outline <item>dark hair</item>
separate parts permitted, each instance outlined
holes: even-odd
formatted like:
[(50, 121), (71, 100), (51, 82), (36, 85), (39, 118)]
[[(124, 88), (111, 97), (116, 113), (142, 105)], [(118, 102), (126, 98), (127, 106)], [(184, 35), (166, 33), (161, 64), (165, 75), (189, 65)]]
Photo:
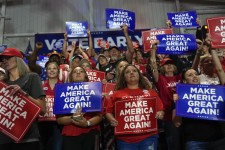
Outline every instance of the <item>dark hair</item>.
[(182, 75), (181, 78), (182, 76), (182, 81), (180, 82), (185, 83), (183, 82), (187, 79), (185, 79), (185, 75), (187, 71), (192, 69), (195, 70), (199, 75), (199, 73), (196, 69), (189, 67), (188, 68), (184, 68), (182, 71)]
[(146, 80), (141, 73), (137, 67), (133, 65), (129, 64), (127, 65), (126, 65), (124, 69), (122, 71), (120, 75), (118, 81), (117, 79), (115, 90), (119, 90), (123, 89), (127, 87), (127, 84), (125, 78), (125, 73), (126, 69), (130, 66), (133, 66), (137, 71), (139, 75), (139, 80), (138, 87), (142, 89), (149, 89), (151, 88), (146, 81)]
[(82, 82), (89, 82), (89, 79), (86, 71), (83, 67), (79, 66), (78, 66), (74, 68), (73, 67), (73, 71), (72, 69), (69, 75), (69, 82), (74, 82), (73, 77), (73, 73), (74, 69), (77, 69), (75, 68), (80, 67), (85, 73), (85, 80)]

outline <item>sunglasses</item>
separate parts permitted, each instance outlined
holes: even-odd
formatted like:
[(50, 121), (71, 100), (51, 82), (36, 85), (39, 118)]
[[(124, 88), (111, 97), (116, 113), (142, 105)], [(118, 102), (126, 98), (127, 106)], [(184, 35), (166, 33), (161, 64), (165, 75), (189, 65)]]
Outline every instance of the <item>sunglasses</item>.
[(11, 56), (4, 56), (0, 58), (0, 62), (3, 62), (3, 60), (7, 60), (7, 61), (11, 58), (13, 57)]

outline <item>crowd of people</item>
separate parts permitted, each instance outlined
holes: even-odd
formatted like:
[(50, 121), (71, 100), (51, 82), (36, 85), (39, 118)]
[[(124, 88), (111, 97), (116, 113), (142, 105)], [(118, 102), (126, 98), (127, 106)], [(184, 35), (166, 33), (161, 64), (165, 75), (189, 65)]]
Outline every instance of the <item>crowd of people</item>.
[[(49, 59), (45, 66), (47, 77), (46, 81), (41, 82), (39, 75), (41, 74), (41, 67), (36, 64), (39, 50), (43, 47), (42, 43), (37, 42), (34, 51), (28, 56), (28, 65), (23, 62), (23, 55), (17, 48), (6, 48), (0, 55), (1, 64), (0, 73), (0, 80), (6, 83), (8, 89), (12, 89), (11, 96), (19, 91), (25, 94), (31, 101), (40, 106), (41, 110), (40, 117), (33, 122), (28, 131), (21, 141), (17, 143), (2, 133), (0, 133), (0, 149), (5, 150), (69, 150), (96, 150), (100, 149), (137, 150), (194, 150), (198, 149), (205, 150), (222, 150), (225, 146), (225, 131), (223, 122), (208, 120), (184, 118), (175, 115), (175, 104), (178, 99), (176, 92), (176, 83), (192, 84), (215, 85), (225, 85), (225, 49), (213, 49), (210, 44), (211, 40), (209, 35), (196, 41), (198, 48), (192, 54), (179, 56), (177, 55), (167, 55), (157, 54), (157, 44), (160, 42), (156, 40), (152, 42), (152, 49), (147, 56), (140, 47), (134, 46), (132, 41), (129, 36), (128, 27), (124, 24), (121, 28), (126, 39), (127, 47), (126, 51), (121, 52), (118, 47), (112, 45), (108, 48), (102, 47), (101, 53), (97, 53), (94, 49), (90, 31), (88, 31), (89, 43), (89, 48), (85, 50), (78, 46), (74, 42), (69, 47), (67, 33), (64, 34), (64, 40), (62, 54), (55, 51), (49, 53)], [(81, 108), (77, 108), (75, 113), (69, 114), (64, 114), (56, 115), (50, 120), (42, 120), (41, 116), (45, 116), (48, 101), (48, 97), (54, 98), (54, 87), (58, 83), (89, 82), (87, 71), (91, 69), (101, 71), (105, 73), (105, 79), (102, 80), (102, 84), (108, 83), (115, 83), (115, 89), (110, 95), (102, 95), (102, 99), (107, 102), (103, 107), (102, 112), (93, 112), (83, 113)], [(115, 117), (115, 106), (117, 101), (127, 100), (127, 98), (132, 99), (145, 98), (149, 100), (155, 99), (155, 106), (156, 110), (154, 119), (158, 124), (158, 129), (144, 133), (136, 134), (126, 134), (114, 135), (114, 127), (118, 126), (119, 122)], [(145, 73), (140, 71), (137, 66), (143, 65), (146, 69)], [(104, 139), (105, 133), (111, 135)]]

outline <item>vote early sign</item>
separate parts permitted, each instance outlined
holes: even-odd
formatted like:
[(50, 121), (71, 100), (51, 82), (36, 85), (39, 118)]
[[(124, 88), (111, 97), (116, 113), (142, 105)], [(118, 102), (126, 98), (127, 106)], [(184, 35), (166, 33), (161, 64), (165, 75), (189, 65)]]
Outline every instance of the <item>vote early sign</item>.
[(156, 99), (154, 98), (134, 98), (132, 99), (124, 99), (120, 101), (115, 102), (115, 117), (117, 121), (118, 119), (118, 124), (115, 128), (115, 133), (116, 135), (125, 134), (138, 134), (150, 132), (158, 130), (157, 129), (157, 122), (155, 117), (156, 113)]
[(102, 83), (100, 82), (75, 82), (73, 83), (59, 83), (55, 85), (55, 89), (54, 94), (55, 92), (55, 97), (53, 109), (53, 113), (56, 114), (65, 114), (74, 113), (78, 108), (82, 108), (82, 112), (98, 112), (102, 111)]
[(41, 110), (41, 108), (34, 103), (21, 93), (17, 93), (13, 96), (9, 96), (9, 93), (12, 91), (7, 89), (6, 88), (7, 85), (2, 82), (0, 82), (0, 126), (1, 132), (2, 132), (17, 142), (19, 142), (23, 137), (33, 122), (39, 114)]
[(225, 95), (224, 90), (225, 92), (225, 88), (224, 86), (212, 85), (203, 85), (183, 84), (177, 84), (177, 91), (179, 99), (176, 103), (176, 112), (177, 116), (200, 119), (213, 120), (225, 120), (225, 105), (224, 101), (225, 99)]

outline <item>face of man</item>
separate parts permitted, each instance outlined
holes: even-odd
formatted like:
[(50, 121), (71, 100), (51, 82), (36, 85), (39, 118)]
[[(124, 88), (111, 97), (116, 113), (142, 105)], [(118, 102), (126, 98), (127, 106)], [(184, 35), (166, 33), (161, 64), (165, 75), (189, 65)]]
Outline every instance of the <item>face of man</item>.
[(120, 52), (115, 48), (112, 48), (109, 52), (110, 59), (114, 61), (118, 60), (120, 56)]

